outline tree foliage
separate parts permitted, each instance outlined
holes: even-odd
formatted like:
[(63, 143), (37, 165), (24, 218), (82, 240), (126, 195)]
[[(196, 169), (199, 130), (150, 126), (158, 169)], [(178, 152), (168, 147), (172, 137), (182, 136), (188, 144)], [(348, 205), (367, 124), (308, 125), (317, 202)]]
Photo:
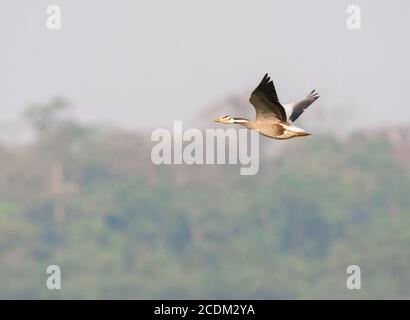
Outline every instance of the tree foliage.
[[(29, 109), (27, 116), (37, 133), (37, 139), (33, 144), (19, 147), (0, 147), (0, 164), (3, 169), (0, 185), (0, 298), (120, 298), (136, 299), (183, 298), (410, 298), (410, 279), (407, 271), (410, 258), (410, 178), (408, 168), (394, 157), (397, 146), (387, 141), (366, 136), (352, 136), (342, 141), (329, 136), (311, 139), (287, 150), (286, 161), (282, 157), (263, 159), (257, 176), (241, 176), (227, 166), (154, 166), (149, 159), (151, 144), (144, 135), (116, 130), (98, 130), (58, 116), (66, 104), (56, 101), (50, 105)], [(63, 270), (62, 291), (50, 291), (45, 287), (46, 266), (57, 263)], [(346, 290), (346, 266), (358, 264), (362, 270), (362, 291)], [(275, 149), (276, 140), (269, 145)]]

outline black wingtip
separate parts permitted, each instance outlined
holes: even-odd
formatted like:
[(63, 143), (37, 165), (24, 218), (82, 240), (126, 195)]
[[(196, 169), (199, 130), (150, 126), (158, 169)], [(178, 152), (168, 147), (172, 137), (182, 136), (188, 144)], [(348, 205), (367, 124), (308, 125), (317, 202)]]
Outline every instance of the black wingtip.
[(319, 97), (319, 93), (314, 91), (317, 91), (316, 90), (315, 88), (314, 90), (313, 89), (307, 97), (310, 98), (314, 98), (312, 99), (317, 100)]
[(264, 77), (263, 77), (262, 81), (265, 82), (269, 81), (269, 77), (268, 73), (265, 73)]

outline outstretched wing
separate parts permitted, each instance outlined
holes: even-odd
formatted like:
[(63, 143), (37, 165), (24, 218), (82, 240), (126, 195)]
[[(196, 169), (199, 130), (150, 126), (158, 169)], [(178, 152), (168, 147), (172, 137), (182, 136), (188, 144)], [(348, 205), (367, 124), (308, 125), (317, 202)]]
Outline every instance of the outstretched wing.
[(304, 99), (287, 104), (284, 105), (284, 107), (290, 120), (290, 121), (294, 122), (304, 111), (306, 109), (315, 101), (319, 98), (319, 94), (314, 92), (316, 91), (314, 90), (307, 95)]
[(271, 118), (275, 118), (282, 122), (286, 122), (287, 118), (285, 110), (281, 104), (279, 103), (275, 87), (268, 74), (265, 74), (264, 78), (252, 93), (250, 97), (249, 101), (254, 107), (256, 111), (256, 117)]

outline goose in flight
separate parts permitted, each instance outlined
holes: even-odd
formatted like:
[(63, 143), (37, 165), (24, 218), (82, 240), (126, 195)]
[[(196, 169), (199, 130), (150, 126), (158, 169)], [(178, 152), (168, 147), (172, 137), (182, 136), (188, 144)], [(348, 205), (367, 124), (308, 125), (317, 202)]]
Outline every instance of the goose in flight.
[(268, 74), (265, 74), (261, 82), (252, 93), (249, 100), (255, 109), (256, 113), (256, 118), (252, 120), (241, 118), (234, 118), (228, 115), (217, 119), (214, 121), (229, 124), (239, 124), (245, 126), (246, 128), (255, 130), (264, 136), (280, 140), (289, 139), (295, 137), (307, 136), (311, 134), (293, 125), (293, 123), (311, 104), (320, 97), (313, 89), (304, 99), (283, 105), (279, 103), (275, 87)]

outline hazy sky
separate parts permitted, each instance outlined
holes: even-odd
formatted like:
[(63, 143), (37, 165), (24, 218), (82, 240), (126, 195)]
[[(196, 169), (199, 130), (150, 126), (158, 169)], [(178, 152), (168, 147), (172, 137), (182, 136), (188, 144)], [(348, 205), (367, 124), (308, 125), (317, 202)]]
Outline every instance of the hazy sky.
[[(46, 102), (54, 96), (64, 97), (74, 104), (76, 116), (87, 121), (107, 122), (136, 128), (168, 125), (174, 120), (190, 120), (203, 108), (231, 94), (253, 89), (266, 71), (270, 73), (275, 82), (280, 100), (284, 102), (304, 96), (310, 89), (316, 88), (321, 92), (320, 107), (345, 111), (344, 120), (354, 124), (376, 125), (398, 121), (408, 123), (410, 115), (409, 60), (410, 0), (381, 1), (365, 0), (337, 1), (321, 0), (301, 1), (258, 1), (242, 0), (208, 1), (178, 0), (168, 1), (128, 0), (112, 1), (90, 0), (0, 0), (0, 38), (2, 43), (0, 53), (0, 124), (16, 121), (27, 104), (34, 102)], [(46, 7), (52, 4), (60, 5), (62, 10), (62, 30), (52, 32), (46, 28)], [(362, 15), (362, 29), (357, 31), (348, 30), (346, 26), (347, 15), (346, 10), (349, 4), (359, 4)]]

